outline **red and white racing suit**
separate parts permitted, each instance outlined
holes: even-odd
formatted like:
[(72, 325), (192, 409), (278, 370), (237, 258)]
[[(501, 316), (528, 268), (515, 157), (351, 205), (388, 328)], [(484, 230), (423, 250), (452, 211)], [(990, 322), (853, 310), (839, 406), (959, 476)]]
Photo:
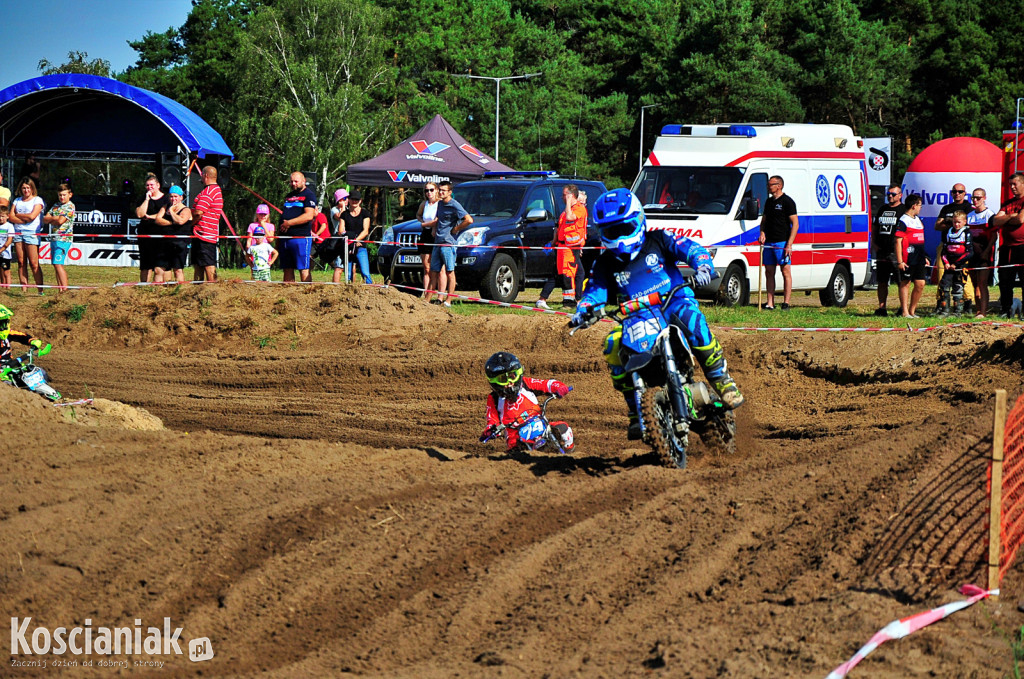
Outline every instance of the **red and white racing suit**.
[[(524, 376), (517, 399), (511, 399), (497, 396), (493, 393), (488, 396), (486, 416), (487, 426), (502, 424), (507, 426), (514, 423), (519, 424), (529, 417), (541, 413), (538, 394), (553, 394), (557, 388), (566, 388), (564, 384), (556, 380), (540, 380)], [(561, 436), (567, 449), (573, 446), (573, 433), (566, 423), (551, 421), (551, 426), (562, 425), (565, 429)], [(505, 431), (507, 448), (511, 450), (519, 444), (518, 432), (508, 427)]]

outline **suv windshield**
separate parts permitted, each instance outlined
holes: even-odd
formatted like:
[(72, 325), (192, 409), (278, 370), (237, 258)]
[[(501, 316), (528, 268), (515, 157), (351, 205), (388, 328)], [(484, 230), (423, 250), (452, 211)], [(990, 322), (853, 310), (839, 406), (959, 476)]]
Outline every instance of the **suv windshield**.
[(645, 167), (634, 184), (633, 191), (645, 207), (668, 211), (707, 214), (727, 214), (732, 204), (743, 176), (742, 169), (723, 167)]
[(487, 184), (459, 185), (453, 188), (453, 198), (460, 203), (468, 213), (474, 216), (509, 217), (515, 215), (521, 205), (527, 185), (488, 183)]

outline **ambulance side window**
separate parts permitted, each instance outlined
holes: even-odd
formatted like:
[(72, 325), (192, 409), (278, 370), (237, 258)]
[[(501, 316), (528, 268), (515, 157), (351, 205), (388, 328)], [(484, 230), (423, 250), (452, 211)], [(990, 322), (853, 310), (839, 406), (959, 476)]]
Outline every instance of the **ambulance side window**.
[(744, 199), (752, 197), (757, 201), (757, 213), (759, 217), (763, 214), (763, 210), (765, 202), (769, 194), (767, 187), (768, 176), (767, 173), (755, 173), (750, 176), (744, 196)]

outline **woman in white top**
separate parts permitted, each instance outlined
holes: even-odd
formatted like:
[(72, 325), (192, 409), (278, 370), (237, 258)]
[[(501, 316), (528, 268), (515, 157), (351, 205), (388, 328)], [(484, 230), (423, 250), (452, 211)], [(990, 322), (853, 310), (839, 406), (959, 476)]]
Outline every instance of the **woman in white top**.
[(433, 230), (437, 223), (436, 215), (439, 199), (439, 195), (436, 184), (430, 182), (424, 187), (425, 199), (420, 205), (417, 212), (417, 218), (421, 224), (421, 232), (418, 245), (418, 251), (420, 255), (423, 267), (423, 282), (425, 290), (422, 297), (429, 302), (432, 294), (428, 291), (437, 289), (438, 281), (447, 279), (438, 274), (430, 273), (431, 254), (434, 244)]
[[(28, 285), (28, 269), (31, 268), (36, 286), (44, 285), (43, 273), (39, 263), (40, 230), (42, 221), (41, 216), (45, 207), (44, 201), (39, 197), (35, 183), (31, 178), (26, 177), (19, 183), (18, 190), (19, 196), (12, 203), (9, 219), (14, 225), (15, 231), (14, 242), (18, 265), (19, 280), (23, 287)], [(43, 295), (43, 290), (40, 286), (38, 294)]]
[(989, 219), (996, 213), (986, 205), (986, 191), (979, 187), (972, 191), (972, 201), (974, 210), (967, 214), (967, 223), (972, 237), (974, 252), (969, 264), (970, 277), (974, 286), (975, 307), (977, 311), (976, 318), (984, 318), (989, 300), (989, 280), (998, 232), (987, 228)]

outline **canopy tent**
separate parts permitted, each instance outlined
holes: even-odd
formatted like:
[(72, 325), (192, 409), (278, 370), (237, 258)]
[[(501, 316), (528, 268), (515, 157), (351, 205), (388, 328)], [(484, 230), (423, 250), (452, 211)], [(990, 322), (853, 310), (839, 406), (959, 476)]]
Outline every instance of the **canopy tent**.
[(397, 146), (372, 159), (351, 165), (347, 168), (347, 181), (353, 185), (415, 188), (424, 186), (428, 182), (450, 181), (456, 183), (479, 178), (487, 171), (513, 171), (509, 167), (482, 153), (470, 144), (440, 115), (436, 115), (432, 120)]
[(199, 116), (179, 103), (162, 95), (108, 78), (75, 73), (44, 76), (24, 81), (0, 90), (0, 154), (10, 158), (33, 150), (38, 157), (81, 159), (102, 158), (122, 160), (152, 160), (154, 153), (167, 152), (195, 153), (201, 159), (209, 155), (234, 156), (223, 138)]

